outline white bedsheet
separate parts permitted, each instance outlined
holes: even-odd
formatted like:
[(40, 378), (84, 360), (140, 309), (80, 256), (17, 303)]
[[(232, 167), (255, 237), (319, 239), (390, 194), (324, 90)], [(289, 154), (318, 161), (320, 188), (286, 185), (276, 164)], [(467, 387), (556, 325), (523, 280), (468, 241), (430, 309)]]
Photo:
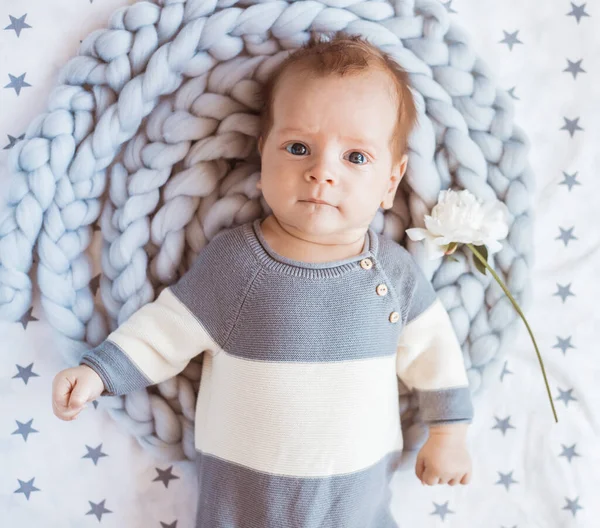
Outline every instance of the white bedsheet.
[[(596, 527), (600, 525), (600, 471), (599, 414), (600, 399), (599, 312), (600, 224), (596, 213), (600, 190), (596, 141), (600, 138), (597, 86), (600, 82), (598, 62), (600, 10), (597, 5), (561, 1), (453, 0), (449, 5), (453, 20), (467, 30), (477, 52), (496, 74), (499, 87), (515, 89), (517, 121), (531, 140), (531, 165), (536, 174), (533, 291), (533, 303), (527, 314), (545, 362), (560, 422), (555, 425), (534, 349), (523, 324), (509, 356), (485, 368), (485, 389), (475, 398), (475, 419), (469, 434), (475, 472), (470, 486), (421, 486), (410, 469), (395, 474), (393, 508), (401, 527), (518, 528)], [(61, 422), (51, 413), (51, 387), (53, 375), (66, 366), (57, 350), (66, 343), (44, 320), (36, 296), (30, 323), (0, 323), (0, 526), (9, 528), (54, 527), (193, 527), (196, 487), (193, 463), (166, 464), (152, 458), (137, 442), (107, 415), (91, 406), (74, 422)], [(9, 176), (6, 165), (8, 148), (35, 116), (46, 110), (46, 101), (61, 66), (78, 51), (79, 40), (94, 29), (104, 27), (113, 10), (132, 1), (107, 0), (1, 0), (0, 5), (0, 195), (5, 196)], [(572, 228), (571, 237), (558, 235)]]

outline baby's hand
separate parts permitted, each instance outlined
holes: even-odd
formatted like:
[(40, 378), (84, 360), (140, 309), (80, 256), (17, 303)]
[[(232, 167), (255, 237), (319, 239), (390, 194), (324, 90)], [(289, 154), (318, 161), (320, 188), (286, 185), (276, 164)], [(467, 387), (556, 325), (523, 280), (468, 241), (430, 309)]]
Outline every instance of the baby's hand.
[(472, 469), (471, 459), (466, 444), (466, 424), (454, 424), (446, 426), (431, 426), (428, 440), (421, 449), (417, 457), (415, 472), (421, 482), (428, 485), (445, 484), (453, 486), (459, 483), (465, 485), (470, 482)]
[(87, 403), (94, 400), (100, 396), (104, 390), (104, 385), (102, 380), (98, 374), (91, 368), (85, 365), (63, 370), (58, 373), (53, 380), (52, 399), (53, 412), (59, 418), (63, 420), (68, 421), (75, 419), (81, 411), (85, 408)]

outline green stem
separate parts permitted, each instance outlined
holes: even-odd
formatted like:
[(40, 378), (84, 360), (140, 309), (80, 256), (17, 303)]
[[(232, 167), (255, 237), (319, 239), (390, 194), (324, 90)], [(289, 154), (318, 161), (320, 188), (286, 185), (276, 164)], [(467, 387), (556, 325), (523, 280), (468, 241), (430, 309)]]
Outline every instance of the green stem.
[(530, 327), (523, 313), (511, 294), (494, 270), (489, 265), (483, 257), (472, 244), (466, 244), (483, 265), (488, 269), (505, 293), (511, 301), (514, 307), (523, 320), (531, 337), (536, 351), (543, 375), (550, 402), (556, 423), (558, 420), (547, 378), (543, 362), (534, 337)]

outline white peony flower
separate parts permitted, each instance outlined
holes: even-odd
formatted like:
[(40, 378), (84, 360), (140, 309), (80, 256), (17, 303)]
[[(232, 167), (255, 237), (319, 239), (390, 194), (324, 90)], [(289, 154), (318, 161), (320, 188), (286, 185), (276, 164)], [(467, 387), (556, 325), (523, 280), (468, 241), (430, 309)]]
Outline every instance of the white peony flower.
[(475, 246), (486, 246), (489, 254), (496, 253), (502, 249), (502, 245), (497, 241), (505, 238), (508, 233), (508, 210), (505, 204), (500, 201), (482, 203), (471, 193), (467, 190), (456, 191), (449, 189), (439, 193), (438, 202), (433, 208), (431, 215), (425, 215), (425, 222), (426, 228), (411, 228), (406, 230), (407, 235), (414, 241), (425, 240), (426, 250), (429, 259), (436, 259), (452, 253), (457, 249), (457, 243), (473, 244)]

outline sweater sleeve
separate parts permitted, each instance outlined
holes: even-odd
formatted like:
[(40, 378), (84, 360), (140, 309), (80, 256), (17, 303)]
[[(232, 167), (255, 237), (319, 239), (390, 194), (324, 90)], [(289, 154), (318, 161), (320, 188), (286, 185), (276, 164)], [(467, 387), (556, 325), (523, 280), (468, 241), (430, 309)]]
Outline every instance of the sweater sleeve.
[(159, 383), (173, 377), (182, 371), (193, 357), (207, 351), (213, 355), (219, 352), (234, 322), (240, 303), (240, 295), (247, 279), (235, 265), (235, 247), (223, 233), (218, 235), (204, 247), (190, 269), (174, 284), (164, 289), (154, 301), (142, 306), (97, 346), (85, 353), (80, 362), (94, 369), (104, 382), (105, 390), (101, 395), (123, 395)]
[(96, 347), (85, 353), (80, 362), (94, 369), (102, 379), (106, 390), (101, 395), (119, 395), (126, 394), (163, 381), (176, 375), (184, 369), (192, 358), (206, 350), (217, 350), (217, 346), (201, 323), (191, 314), (171, 288), (166, 287), (155, 300), (141, 307)]
[(415, 390), (418, 398), (422, 422), (438, 424), (464, 422), (471, 423), (473, 416), (473, 410), (470, 391), (461, 347), (448, 314), (432, 286), (412, 256), (409, 253), (409, 267), (411, 279), (410, 298), (404, 327), (398, 341), (396, 367), (398, 376), (410, 390)]

